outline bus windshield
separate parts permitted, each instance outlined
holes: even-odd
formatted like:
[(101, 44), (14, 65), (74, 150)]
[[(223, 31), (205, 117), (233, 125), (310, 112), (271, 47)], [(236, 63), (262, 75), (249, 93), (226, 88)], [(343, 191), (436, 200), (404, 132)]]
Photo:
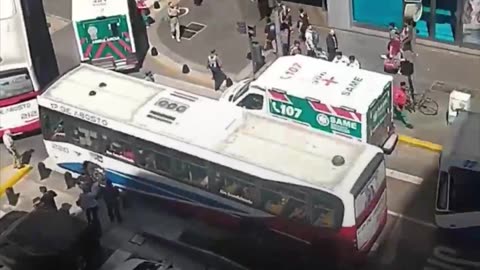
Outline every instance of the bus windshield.
[(27, 69), (22, 69), (0, 73), (0, 99), (4, 99), (16, 96), (27, 93), (34, 90), (33, 84)]
[(480, 200), (478, 199), (480, 196), (480, 171), (476, 171), (463, 168), (455, 167), (451, 167), (449, 171), (450, 175), (451, 184), (450, 195), (450, 210), (454, 212), (471, 212), (480, 211)]

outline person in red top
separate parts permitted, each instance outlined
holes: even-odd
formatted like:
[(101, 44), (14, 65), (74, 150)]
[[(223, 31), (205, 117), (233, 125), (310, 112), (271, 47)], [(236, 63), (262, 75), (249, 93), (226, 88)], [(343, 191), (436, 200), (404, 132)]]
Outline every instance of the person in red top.
[(405, 106), (406, 106), (408, 102), (407, 90), (406, 83), (401, 81), (400, 86), (394, 86), (393, 88), (393, 92), (394, 114), (394, 118), (395, 120), (399, 120), (408, 128), (413, 128), (413, 125), (409, 123), (404, 113)]
[(400, 59), (401, 57), (401, 43), (400, 36), (397, 32), (394, 37), (389, 42), (387, 46), (388, 52), (389, 57), (392, 58)]

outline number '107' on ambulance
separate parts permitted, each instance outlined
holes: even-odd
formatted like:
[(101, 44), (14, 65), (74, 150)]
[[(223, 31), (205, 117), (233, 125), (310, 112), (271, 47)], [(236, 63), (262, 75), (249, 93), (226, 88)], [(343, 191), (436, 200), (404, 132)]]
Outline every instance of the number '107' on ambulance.
[(222, 96), (222, 100), (250, 110), (255, 110), (311, 127), (311, 128), (379, 146), (389, 155), (394, 149), (399, 138), (395, 133), (393, 121), (392, 92), (391, 88), (393, 77), (365, 70), (356, 69), (314, 58), (300, 55), (280, 57), (255, 80), (248, 79), (241, 81), (227, 89)]

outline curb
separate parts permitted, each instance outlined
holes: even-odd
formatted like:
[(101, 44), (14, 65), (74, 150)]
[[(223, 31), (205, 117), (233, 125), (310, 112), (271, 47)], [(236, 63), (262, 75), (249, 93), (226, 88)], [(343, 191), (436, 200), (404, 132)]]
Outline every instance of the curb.
[(0, 196), (2, 196), (5, 192), (7, 188), (12, 187), (18, 182), (26, 175), (32, 170), (32, 166), (28, 165), (26, 165), (26, 166), (18, 170), (2, 184), (0, 186)]
[(437, 152), (441, 152), (443, 148), (442, 145), (437, 144), (427, 141), (422, 140), (412, 137), (404, 135), (399, 135), (399, 141), (403, 143), (411, 145), (415, 147), (421, 148), (432, 151)]

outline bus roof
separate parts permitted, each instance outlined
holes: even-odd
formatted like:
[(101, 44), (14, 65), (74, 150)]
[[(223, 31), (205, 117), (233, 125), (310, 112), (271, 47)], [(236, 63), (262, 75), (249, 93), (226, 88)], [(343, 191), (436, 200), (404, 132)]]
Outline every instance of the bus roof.
[[(164, 86), (92, 66), (83, 64), (62, 77), (48, 89), (38, 100), (41, 105), (46, 104), (41, 100), (44, 98), (91, 113), (96, 117), (125, 124), (164, 138), (154, 137), (168, 146), (167, 138), (189, 144), (191, 149), (200, 148), (204, 150), (188, 153), (202, 158), (202, 151), (206, 150), (211, 161), (225, 164), (241, 171), (245, 167), (254, 168), (248, 172), (262, 178), (322, 189), (333, 190), (345, 185), (350, 189), (354, 183), (344, 183), (352, 177), (347, 177), (351, 172), (353, 177), (358, 177), (366, 166), (376, 154), (382, 152), (379, 148), (355, 141), (313, 131), (307, 128), (265, 116), (260, 116), (229, 104), (194, 95)], [(336, 167), (331, 161), (336, 155), (344, 157), (345, 164)], [(137, 137), (142, 137), (143, 132), (138, 131)]]
[[(302, 98), (311, 98), (336, 107), (345, 107), (353, 109), (360, 113), (366, 113), (369, 107), (383, 92), (388, 83), (392, 81), (392, 77), (387, 75), (360, 69), (351, 68), (323, 60), (301, 55), (280, 57), (255, 80), (252, 84), (265, 89), (273, 89), (286, 91), (288, 94)], [(289, 68), (292, 74), (288, 75)]]
[(0, 71), (4, 70), (30, 66), (30, 61), (29, 50), (27, 42), (27, 35), (23, 18), (23, 14), (21, 8), (20, 0), (1, 0), (0, 3)]
[(459, 159), (467, 159), (476, 161), (480, 161), (480, 113), (476, 112), (460, 111), (451, 128), (451, 136), (443, 148), (443, 152), (442, 157), (447, 157), (455, 156)]
[(80, 21), (94, 19), (98, 17), (107, 17), (119, 15), (128, 15), (129, 13), (128, 0), (92, 0), (88, 1), (82, 0), (72, 0), (72, 21)]

